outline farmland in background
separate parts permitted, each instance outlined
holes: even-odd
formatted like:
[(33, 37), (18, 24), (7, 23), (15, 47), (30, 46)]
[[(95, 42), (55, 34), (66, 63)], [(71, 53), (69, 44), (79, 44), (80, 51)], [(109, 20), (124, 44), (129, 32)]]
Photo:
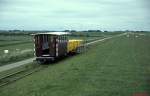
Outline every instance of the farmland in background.
[[(33, 57), (33, 48), (32, 37), (28, 34), (8, 33), (0, 33), (0, 65), (2, 65), (10, 63), (21, 60), (28, 58)], [(8, 50), (8, 53), (7, 54), (3, 52), (5, 51), (3, 50)]]
[(141, 96), (146, 95), (144, 96), (149, 96), (150, 84), (149, 85), (150, 67), (150, 46), (149, 41), (150, 43), (150, 37), (149, 33), (144, 33), (144, 35), (140, 35), (139, 33), (135, 33), (119, 37), (110, 39), (103, 42), (100, 42), (90, 47), (90, 49), (85, 53), (74, 56), (61, 61), (56, 64), (49, 65), (47, 69), (41, 71), (33, 74), (14, 83), (4, 87), (0, 89), (0, 96), (38, 96), (95, 96)]

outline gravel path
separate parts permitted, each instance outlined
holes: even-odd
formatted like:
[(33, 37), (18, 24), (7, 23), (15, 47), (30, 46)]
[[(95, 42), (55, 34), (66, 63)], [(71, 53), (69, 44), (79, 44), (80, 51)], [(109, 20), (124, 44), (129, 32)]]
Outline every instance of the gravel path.
[(126, 33), (122, 33), (124, 34), (120, 34), (115, 36), (107, 37), (103, 39), (101, 39), (91, 42), (85, 44), (85, 45), (89, 45), (102, 41), (116, 37), (118, 37), (128, 34)]
[(35, 58), (32, 58), (28, 59), (17, 62), (11, 64), (5, 65), (0, 67), (0, 72), (1, 72), (14, 68), (19, 67), (19, 66), (27, 64), (33, 62), (34, 59), (35, 61)]

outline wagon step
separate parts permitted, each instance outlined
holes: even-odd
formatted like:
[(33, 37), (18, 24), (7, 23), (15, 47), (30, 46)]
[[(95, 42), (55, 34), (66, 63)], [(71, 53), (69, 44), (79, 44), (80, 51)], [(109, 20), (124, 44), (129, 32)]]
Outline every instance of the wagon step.
[(47, 54), (45, 54), (41, 56), (45, 57), (49, 57), (51, 55)]

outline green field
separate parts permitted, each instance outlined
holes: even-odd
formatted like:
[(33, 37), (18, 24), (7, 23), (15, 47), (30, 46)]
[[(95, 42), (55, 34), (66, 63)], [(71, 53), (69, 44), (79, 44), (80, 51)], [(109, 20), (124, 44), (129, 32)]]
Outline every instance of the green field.
[[(33, 57), (33, 43), (32, 36), (28, 35), (23, 35), (25, 34), (19, 35), (15, 34), (11, 33), (12, 34), (0, 34), (0, 65), (4, 65), (10, 63), (21, 60), (28, 58)], [(8, 50), (9, 52), (7, 55), (6, 53), (5, 55), (4, 50)]]
[(146, 35), (132, 34), (128, 36), (124, 36), (115, 38), (98, 43), (90, 47), (87, 52), (79, 55), (73, 56), (56, 63), (57, 64), (52, 64), (46, 69), (39, 72), (35, 73), (16, 82), (7, 86), (0, 88), (0, 96), (138, 96), (141, 94), (148, 94), (144, 96), (148, 96), (150, 89), (149, 77), (150, 75), (150, 35), (147, 35), (148, 33), (145, 33)]

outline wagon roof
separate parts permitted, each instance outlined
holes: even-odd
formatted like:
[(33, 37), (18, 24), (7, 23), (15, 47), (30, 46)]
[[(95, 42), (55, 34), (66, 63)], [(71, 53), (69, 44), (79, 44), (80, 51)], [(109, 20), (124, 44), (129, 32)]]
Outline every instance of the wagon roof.
[(67, 32), (47, 32), (45, 33), (41, 33), (31, 34), (34, 35), (44, 34), (53, 35), (67, 35), (71, 33)]

